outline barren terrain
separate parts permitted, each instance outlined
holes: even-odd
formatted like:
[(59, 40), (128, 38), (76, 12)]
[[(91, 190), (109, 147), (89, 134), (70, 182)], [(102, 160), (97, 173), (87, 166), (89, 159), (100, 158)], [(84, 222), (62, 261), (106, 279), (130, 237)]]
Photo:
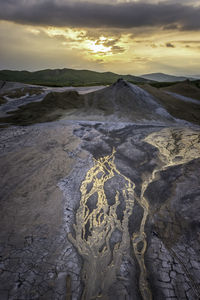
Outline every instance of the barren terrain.
[(147, 86), (139, 87), (120, 80), (113, 85), (84, 94), (77, 91), (62, 91), (58, 92), (42, 89), (42, 93), (25, 96), (23, 106), (11, 112), (8, 104), (19, 100), (13, 99), (1, 105), (0, 154), (1, 179), (0, 184), (0, 231), (0, 299), (42, 299), (49, 300), (106, 299), (155, 300), (168, 299), (200, 299), (200, 253), (199, 216), (200, 156), (199, 103), (187, 103), (160, 90)]

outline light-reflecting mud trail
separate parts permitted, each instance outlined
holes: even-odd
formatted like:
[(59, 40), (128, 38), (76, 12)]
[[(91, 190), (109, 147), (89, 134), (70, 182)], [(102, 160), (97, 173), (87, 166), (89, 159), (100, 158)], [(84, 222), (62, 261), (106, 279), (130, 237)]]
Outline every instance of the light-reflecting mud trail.
[[(85, 286), (82, 299), (96, 299), (100, 297), (103, 299), (109, 299), (108, 295), (113, 283), (116, 282), (116, 277), (121, 265), (123, 256), (130, 253), (130, 237), (128, 228), (129, 218), (133, 211), (135, 198), (134, 193), (135, 184), (128, 178), (120, 173), (115, 164), (115, 150), (114, 148), (112, 154), (98, 159), (94, 161), (94, 166), (88, 171), (80, 189), (81, 193), (81, 197), (80, 206), (76, 215), (76, 224), (74, 227), (76, 237), (74, 239), (70, 233), (69, 238), (70, 240), (78, 250), (83, 259), (82, 278)], [(140, 278), (141, 286), (151, 300), (151, 294), (148, 288), (146, 277), (146, 271), (144, 263), (144, 254), (146, 247), (146, 242), (144, 228), (145, 223), (148, 213), (148, 206), (145, 200), (139, 204), (144, 208), (144, 215), (142, 222), (141, 229), (134, 238), (134, 251), (140, 267)], [(119, 190), (115, 189), (112, 201), (112, 205), (110, 205), (105, 192), (105, 184), (117, 177), (124, 186)], [(110, 242), (111, 238), (116, 232), (120, 233), (120, 240), (115, 241), (113, 248)], [(117, 211), (123, 201), (123, 216), (120, 220)], [(144, 244), (143, 251), (138, 254), (137, 244), (142, 241)], [(123, 299), (128, 299), (128, 293), (124, 290)]]
[[(146, 280), (146, 270), (144, 260), (144, 254), (146, 250), (147, 243), (146, 242), (145, 226), (146, 222), (149, 212), (149, 204), (147, 200), (144, 195), (149, 185), (157, 179), (157, 175), (161, 172), (171, 167), (182, 164), (186, 163), (196, 158), (200, 158), (200, 137), (199, 133), (189, 129), (184, 130), (168, 128), (162, 130), (158, 132), (154, 132), (145, 138), (144, 141), (158, 148), (159, 152), (159, 158), (160, 162), (153, 172), (147, 175), (143, 179), (140, 198), (137, 200), (143, 208), (144, 212), (139, 232), (132, 235), (132, 239), (134, 251), (135, 255), (140, 266), (140, 274), (139, 285), (140, 291), (144, 300), (152, 299)], [(141, 247), (138, 249), (139, 242)]]
[[(134, 193), (135, 185), (129, 178), (120, 173), (115, 164), (115, 148), (111, 155), (105, 156), (95, 160), (93, 166), (86, 174), (80, 188), (81, 196), (80, 205), (76, 214), (76, 225), (74, 225), (74, 236), (69, 233), (69, 239), (77, 249), (83, 259), (82, 278), (84, 285), (84, 290), (82, 295), (82, 299), (110, 299), (113, 289), (113, 284), (119, 281), (120, 268), (123, 262), (123, 257), (130, 257), (132, 247), (139, 266), (139, 290), (144, 300), (151, 300), (152, 296), (148, 284), (144, 257), (147, 246), (145, 226), (150, 210), (148, 201), (144, 195), (151, 183), (158, 179), (159, 173), (170, 167), (186, 163), (193, 159), (198, 158), (200, 154), (199, 134), (192, 130), (184, 130), (184, 134), (180, 129), (167, 128), (149, 135), (142, 141), (152, 145), (158, 149), (158, 163), (156, 168), (150, 173), (143, 174), (140, 197)], [(139, 231), (134, 231), (131, 237), (129, 231), (129, 218), (133, 214), (135, 207), (135, 200), (143, 210)], [(125, 286), (120, 295), (120, 299), (132, 299)], [(124, 280), (121, 276), (120, 280)]]

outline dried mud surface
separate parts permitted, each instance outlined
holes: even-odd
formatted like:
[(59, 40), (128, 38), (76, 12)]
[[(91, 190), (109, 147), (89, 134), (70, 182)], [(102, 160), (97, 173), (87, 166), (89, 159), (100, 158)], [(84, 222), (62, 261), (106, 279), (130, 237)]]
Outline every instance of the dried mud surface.
[(86, 122), (55, 122), (27, 127), (11, 127), (1, 130), (0, 166), (1, 170), (0, 191), (0, 229), (0, 299), (60, 299), (106, 299), (147, 299), (200, 299), (200, 252), (199, 218), (200, 208), (199, 204), (200, 168), (200, 129), (192, 126), (160, 126), (118, 123)]
[[(30, 95), (23, 98), (13, 99), (1, 105), (2, 116), (22, 104), (26, 104), (6, 118), (0, 118), (6, 122), (0, 130), (0, 300), (90, 300), (94, 299), (111, 300), (165, 300), (178, 299), (195, 300), (200, 298), (200, 153), (199, 104), (185, 102), (169, 95), (162, 91), (146, 85), (141, 88), (119, 79), (118, 82), (107, 88), (84, 95), (84, 88), (80, 92), (60, 90), (61, 94), (44, 90), (42, 95)], [(10, 92), (22, 86), (9, 84), (3, 88)], [(43, 101), (44, 94), (48, 94)], [(18, 126), (34, 124), (30, 126)]]

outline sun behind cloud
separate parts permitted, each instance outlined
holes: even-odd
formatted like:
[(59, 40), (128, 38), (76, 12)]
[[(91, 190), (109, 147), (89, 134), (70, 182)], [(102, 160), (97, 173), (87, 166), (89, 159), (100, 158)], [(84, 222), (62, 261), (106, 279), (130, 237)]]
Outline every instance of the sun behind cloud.
[(112, 53), (112, 47), (110, 46), (105, 46), (104, 43), (107, 39), (106, 37), (102, 36), (99, 39), (99, 40), (92, 41), (90, 40), (86, 42), (86, 45), (89, 47), (87, 48), (93, 52), (93, 53), (101, 55), (106, 55), (107, 53), (107, 55)]
[(138, 75), (150, 72), (164, 72), (179, 75), (199, 74), (200, 62), (199, 56), (200, 44), (199, 34), (200, 30), (200, 1), (192, 1), (186, 0), (182, 1), (162, 0), (135, 1), (117, 0), (110, 1), (106, 0), (74, 1), (55, 0), (43, 1), (31, 1), (16, 0), (16, 5), (13, 1), (12, 10), (9, 2), (2, 3), (2, 9), (0, 13), (0, 69), (23, 69), (34, 70), (46, 68), (65, 68), (92, 69), (98, 71), (111, 71), (123, 74), (128, 73)]

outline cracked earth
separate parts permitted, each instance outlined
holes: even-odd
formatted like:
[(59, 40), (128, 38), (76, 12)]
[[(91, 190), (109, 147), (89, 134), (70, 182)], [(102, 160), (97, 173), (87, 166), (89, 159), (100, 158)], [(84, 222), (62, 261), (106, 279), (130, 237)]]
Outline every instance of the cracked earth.
[(184, 299), (200, 299), (200, 262), (199, 207), (200, 131), (195, 127), (172, 127), (144, 125), (85, 122), (68, 122), (64, 121), (26, 127), (11, 127), (1, 130), (1, 147), (0, 154), (1, 176), (1, 214), (0, 225), (1, 231), (0, 242), (0, 299), (24, 300), (29, 299), (74, 299)]
[[(76, 93), (53, 94), (44, 101), (29, 105), (11, 114), (9, 118), (1, 119), (16, 125), (1, 124), (0, 135), (0, 300), (90, 300), (94, 299), (111, 300), (168, 300), (172, 299), (195, 300), (200, 299), (200, 178), (200, 132), (197, 120), (198, 106), (193, 107), (188, 118), (184, 119), (177, 107), (173, 117), (168, 106), (164, 106), (151, 95), (140, 88), (124, 81), (120, 80), (111, 86), (83, 96)], [(3, 112), (20, 105), (16, 100), (11, 100), (0, 108)], [(29, 96), (24, 102), (31, 101)], [(197, 116), (191, 117), (197, 110)], [(29, 126), (17, 126), (21, 125), (36, 124)], [(194, 119), (194, 124), (188, 122)]]

